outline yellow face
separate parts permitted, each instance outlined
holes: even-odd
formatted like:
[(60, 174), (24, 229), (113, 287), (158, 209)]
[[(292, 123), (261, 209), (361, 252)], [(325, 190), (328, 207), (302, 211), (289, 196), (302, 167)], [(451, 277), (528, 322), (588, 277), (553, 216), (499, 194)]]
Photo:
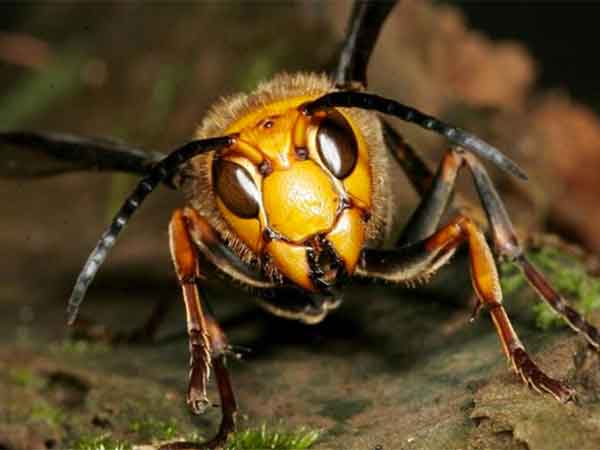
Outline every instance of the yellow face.
[(213, 158), (212, 180), (219, 210), (231, 228), (245, 244), (257, 254), (270, 259), (283, 275), (296, 284), (310, 291), (319, 291), (335, 284), (354, 271), (365, 239), (365, 223), (371, 211), (371, 176), (367, 150), (363, 136), (347, 116), (336, 109), (310, 117), (304, 115), (298, 110), (302, 104), (315, 98), (307, 96), (293, 98), (267, 105), (235, 122), (226, 130), (226, 134), (235, 133), (239, 136), (235, 147)]

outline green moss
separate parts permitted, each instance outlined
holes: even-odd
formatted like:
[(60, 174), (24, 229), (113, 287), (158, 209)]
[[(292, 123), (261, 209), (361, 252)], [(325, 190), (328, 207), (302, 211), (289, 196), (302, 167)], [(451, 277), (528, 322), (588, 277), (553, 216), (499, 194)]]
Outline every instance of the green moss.
[(61, 410), (43, 401), (37, 401), (32, 405), (30, 413), (30, 420), (33, 422), (41, 422), (51, 426), (58, 426), (62, 424), (65, 420), (65, 413)]
[(132, 446), (124, 442), (115, 440), (110, 437), (106, 433), (101, 435), (94, 435), (84, 436), (80, 438), (69, 447), (75, 450), (132, 450)]
[(38, 389), (43, 388), (46, 384), (45, 379), (39, 376), (29, 369), (25, 368), (9, 368), (8, 375), (9, 379), (12, 383), (25, 388)]
[[(311, 430), (305, 427), (301, 427), (293, 431), (286, 431), (278, 427), (270, 430), (265, 424), (260, 427), (236, 432), (231, 435), (224, 450), (303, 450), (311, 448), (322, 434), (319, 430)], [(162, 442), (175, 439), (178, 433), (172, 422), (164, 422), (150, 418), (132, 423), (131, 430), (137, 434), (141, 441), (150, 440), (156, 442)], [(68, 447), (74, 450), (132, 450), (133, 446), (129, 443), (111, 438), (109, 434), (89, 435), (80, 437)], [(206, 438), (195, 434), (186, 437), (185, 441), (202, 442)]]
[(136, 434), (141, 441), (164, 441), (171, 440), (177, 437), (179, 433), (174, 421), (163, 421), (153, 418), (147, 417), (140, 420), (133, 421), (130, 425), (130, 431)]
[[(527, 256), (548, 278), (552, 284), (577, 310), (586, 315), (600, 307), (600, 279), (590, 276), (587, 272), (584, 264), (576, 258), (550, 246), (546, 246), (539, 249), (528, 251)], [(518, 295), (527, 284), (520, 272), (512, 264), (504, 263), (501, 267), (503, 289), (506, 295)], [(540, 301), (533, 306), (536, 323), (540, 328), (545, 329), (567, 325), (545, 302)]]
[(71, 339), (65, 339), (60, 341), (51, 343), (49, 347), (52, 354), (56, 356), (73, 355), (93, 355), (102, 354), (110, 352), (111, 348), (108, 344), (100, 342), (95, 342), (83, 340)]
[(317, 441), (321, 434), (320, 430), (310, 430), (304, 427), (299, 428), (293, 431), (284, 431), (280, 429), (269, 430), (264, 424), (259, 428), (249, 429), (232, 434), (225, 448), (227, 450), (254, 450), (259, 449), (282, 450), (301, 450), (310, 448)]

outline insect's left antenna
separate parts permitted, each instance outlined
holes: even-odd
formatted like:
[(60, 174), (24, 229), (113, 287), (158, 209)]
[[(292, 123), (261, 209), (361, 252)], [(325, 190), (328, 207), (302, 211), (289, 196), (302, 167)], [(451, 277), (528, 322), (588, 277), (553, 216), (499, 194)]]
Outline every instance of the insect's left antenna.
[(302, 109), (304, 113), (311, 114), (319, 110), (335, 107), (354, 107), (376, 111), (399, 118), (404, 121), (413, 123), (421, 127), (445, 136), (450, 142), (454, 143), (475, 154), (490, 161), (500, 168), (513, 175), (527, 181), (527, 176), (521, 168), (496, 148), (474, 135), (466, 131), (448, 124), (432, 116), (423, 113), (414, 108), (402, 104), (394, 100), (363, 92), (345, 91), (338, 91), (326, 94), (315, 100), (303, 105)]
[(75, 321), (80, 306), (88, 289), (100, 267), (106, 258), (109, 251), (114, 245), (119, 234), (124, 228), (132, 215), (146, 197), (162, 182), (172, 175), (181, 164), (202, 153), (212, 150), (217, 150), (231, 147), (236, 141), (235, 135), (192, 141), (173, 151), (150, 169), (148, 173), (139, 183), (121, 207), (89, 256), (77, 279), (68, 303), (67, 312), (68, 324), (72, 325)]

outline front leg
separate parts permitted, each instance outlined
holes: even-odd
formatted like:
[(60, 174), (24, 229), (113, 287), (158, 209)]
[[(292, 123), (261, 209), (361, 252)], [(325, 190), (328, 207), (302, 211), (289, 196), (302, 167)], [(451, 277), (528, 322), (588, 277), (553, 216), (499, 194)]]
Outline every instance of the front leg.
[(398, 245), (403, 246), (425, 238), (434, 232), (450, 202), (459, 168), (466, 166), (471, 173), (490, 227), (490, 235), (497, 255), (517, 265), (523, 273), (526, 279), (539, 295), (556, 313), (562, 317), (572, 329), (583, 336), (595, 350), (600, 350), (600, 333), (597, 328), (585, 320), (548, 282), (540, 271), (527, 259), (519, 242), (511, 220), (504, 205), (483, 165), (475, 156), (458, 149), (451, 149), (446, 153), (432, 182), (419, 206), (411, 217), (401, 236)]
[(174, 213), (169, 228), (171, 253), (185, 302), (190, 349), (190, 369), (187, 401), (194, 413), (201, 413), (209, 404), (206, 390), (210, 372), (214, 372), (220, 397), (222, 412), (222, 421), (217, 435), (205, 443), (176, 442), (163, 445), (159, 450), (192, 450), (218, 447), (225, 443), (229, 434), (235, 429), (237, 406), (225, 360), (230, 348), (224, 333), (218, 324), (204, 308), (206, 304), (202, 297), (201, 285), (213, 269), (244, 284), (261, 297), (258, 301), (260, 306), (279, 316), (312, 324), (321, 321), (329, 311), (339, 305), (340, 300), (329, 296), (307, 296), (299, 290), (291, 286), (277, 284), (265, 278), (259, 270), (246, 264), (231, 250), (210, 225), (197, 211), (189, 207)]
[(229, 434), (234, 430), (237, 407), (225, 361), (228, 345), (225, 335), (215, 320), (204, 311), (203, 302), (198, 285), (202, 283), (204, 275), (200, 266), (197, 250), (188, 230), (193, 219), (189, 209), (175, 211), (169, 226), (170, 244), (171, 252), (178, 279), (181, 286), (186, 310), (190, 355), (190, 367), (187, 403), (195, 414), (201, 414), (209, 404), (206, 391), (211, 369), (214, 370), (220, 397), (222, 413), (222, 421), (217, 435), (205, 443), (182, 442), (170, 443), (162, 446), (160, 450), (196, 449), (215, 448), (224, 444)]
[(574, 396), (574, 391), (565, 384), (546, 375), (530, 358), (514, 329), (502, 304), (502, 292), (494, 259), (483, 234), (477, 225), (469, 217), (459, 216), (427, 238), (401, 248), (392, 250), (364, 250), (362, 256), (360, 265), (357, 269), (357, 276), (400, 283), (411, 283), (415, 281), (426, 280), (451, 257), (461, 243), (466, 242), (469, 248), (472, 283), (480, 303), (487, 308), (498, 333), (503, 350), (514, 370), (526, 384), (538, 391), (549, 393), (561, 402), (566, 402)]

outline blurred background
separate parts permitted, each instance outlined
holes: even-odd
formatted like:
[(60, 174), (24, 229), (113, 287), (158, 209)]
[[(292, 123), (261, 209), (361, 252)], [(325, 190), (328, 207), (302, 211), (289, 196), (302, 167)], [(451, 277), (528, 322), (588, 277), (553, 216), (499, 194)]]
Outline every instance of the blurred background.
[[(210, 105), (219, 97), (254, 87), (261, 80), (282, 70), (318, 70), (329, 60), (345, 25), (349, 2), (248, 2), (155, 4), (123, 3), (15, 3), (2, 5), (0, 21), (0, 122), (2, 129), (21, 128), (54, 130), (117, 138), (148, 149), (167, 150), (188, 139)], [(415, 1), (404, 2), (387, 26), (370, 69), (371, 89), (472, 128), (501, 146), (537, 176), (531, 186), (511, 188), (536, 191), (548, 180), (557, 180), (537, 192), (530, 192), (546, 226), (593, 250), (600, 250), (600, 239), (594, 229), (599, 213), (593, 202), (599, 133), (593, 111), (600, 109), (599, 67), (592, 31), (600, 11), (600, 5), (590, 3), (532, 2), (438, 2), (429, 8)], [(433, 162), (444, 144), (432, 137), (410, 129), (409, 136)], [(85, 181), (108, 186), (106, 196), (118, 200), (124, 182), (115, 176), (110, 183), (84, 176)]]
[[(118, 139), (149, 150), (167, 151), (188, 140), (212, 103), (221, 97), (254, 87), (279, 71), (318, 70), (330, 60), (343, 33), (351, 6), (350, 2), (184, 2), (170, 3), (26, 2), (0, 4), (0, 130), (21, 129), (58, 131)], [(505, 151), (528, 171), (531, 181), (525, 184), (491, 171), (524, 238), (534, 231), (549, 230), (593, 253), (600, 250), (599, 172), (600, 168), (600, 71), (595, 33), (600, 12), (600, 4), (560, 2), (424, 2), (403, 0), (386, 23), (369, 70), (370, 90), (411, 105), (474, 132)], [(49, 367), (62, 359), (81, 369), (82, 362), (62, 347), (64, 304), (82, 262), (137, 179), (126, 175), (75, 173), (59, 177), (35, 180), (0, 180), (1, 221), (0, 226), (0, 346), (6, 367)], [(91, 289), (83, 313), (100, 322), (129, 329), (142, 323), (157, 296), (179, 301), (168, 252), (166, 230), (171, 211), (183, 204), (180, 194), (162, 188), (149, 199), (130, 224)], [(84, 366), (128, 376), (151, 377), (159, 398), (164, 400), (164, 385), (177, 407), (164, 413), (186, 418), (183, 399), (187, 359), (184, 339), (159, 351), (148, 349), (87, 358)], [(261, 393), (255, 399), (245, 397), (248, 412), (270, 410), (301, 424), (307, 421), (328, 427), (327, 419), (297, 416), (290, 410), (312, 410), (305, 404), (262, 403), (283, 385), (267, 385), (264, 373), (277, 374), (296, 362), (291, 356), (282, 365), (240, 369), (246, 390)], [(306, 331), (269, 321), (260, 327), (259, 354), (268, 360), (273, 342), (301, 347)], [(434, 168), (445, 147), (444, 141), (404, 123), (397, 126)], [(361, 327), (359, 310), (339, 319), (335, 333), (340, 344)], [(61, 418), (51, 431), (22, 432), (29, 436), (51, 436), (55, 443), (74, 433)], [(217, 302), (216, 310), (230, 318), (250, 308), (246, 302)], [(401, 208), (409, 213), (417, 199), (407, 182), (398, 194)], [(10, 391), (10, 400), (3, 403), (0, 390), (0, 404), (36, 402), (39, 394)], [(422, 353), (424, 345), (436, 346), (436, 338), (409, 344), (404, 335), (406, 352)], [(33, 412), (3, 411), (3, 421), (12, 425)], [(237, 342), (246, 342), (257, 333), (242, 327), (233, 330)], [(183, 330), (182, 311), (177, 311), (178, 320), (167, 323), (167, 331), (179, 333)], [(31, 350), (44, 352), (43, 362), (29, 356), (19, 363), (14, 361)], [(480, 360), (481, 368), (497, 363), (498, 352)], [(90, 428), (95, 414), (86, 410), (85, 421), (75, 427)], [(300, 373), (285, 382), (295, 387), (306, 380)], [(460, 188), (469, 197), (474, 193), (466, 176)], [(317, 358), (311, 371), (325, 364)], [(437, 316), (447, 318), (449, 311), (441, 310)], [(230, 291), (227, 298), (245, 297)], [(58, 348), (46, 353), (49, 342)], [(213, 427), (217, 413), (207, 419)], [(129, 435), (115, 424), (113, 429)], [(493, 335), (489, 341), (496, 352)]]

